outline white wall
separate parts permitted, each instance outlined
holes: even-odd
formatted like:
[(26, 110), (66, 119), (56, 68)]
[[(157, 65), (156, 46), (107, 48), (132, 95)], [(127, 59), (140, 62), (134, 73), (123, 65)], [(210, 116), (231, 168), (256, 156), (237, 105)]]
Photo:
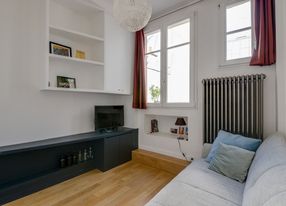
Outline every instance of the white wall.
[[(46, 38), (45, 40), (46, 25), (45, 12), (45, 0), (0, 0), (0, 96), (0, 146), (43, 139), (84, 132), (93, 130), (93, 106), (103, 104), (119, 104), (119, 96), (113, 95), (73, 93), (40, 91), (44, 75), (43, 73), (46, 62), (46, 55), (48, 51), (45, 50)], [(126, 37), (130, 38), (130, 33), (123, 31), (117, 33), (118, 27), (110, 13), (108, 17), (108, 30), (111, 34), (107, 35), (106, 42), (115, 36), (120, 40), (120, 36), (126, 42)], [(128, 50), (133, 46), (123, 47), (120, 41), (118, 47), (114, 44), (115, 49), (123, 52), (121, 53), (132, 53)], [(113, 60), (109, 58), (107, 64), (110, 67), (116, 66), (117, 62), (109, 62)], [(127, 56), (125, 61), (131, 61), (132, 57)], [(133, 45), (133, 40), (131, 37), (129, 45)]]
[(128, 32), (119, 25), (114, 19), (111, 12), (107, 10), (105, 17), (105, 40), (106, 38), (105, 45), (105, 78), (104, 82), (105, 82), (104, 88), (109, 91), (118, 91), (127, 93), (131, 92), (131, 84), (133, 77), (133, 67), (134, 45), (134, 34)]
[[(132, 110), (132, 97), (97, 94), (87, 94), (56, 92), (46, 92), (40, 91), (43, 76), (42, 72), (46, 60), (45, 55), (45, 16), (44, 1), (34, 0), (1, 0), (0, 5), (0, 93), (0, 146), (61, 136), (93, 130), (93, 105), (98, 104), (126, 104), (126, 126), (140, 127), (140, 147), (175, 156), (180, 157), (177, 142), (165, 138), (155, 139), (143, 135), (144, 125), (144, 113), (179, 115), (188, 116), (191, 140), (183, 145), (183, 149), (191, 156), (199, 157), (202, 146), (202, 86), (200, 82), (204, 78), (251, 73), (264, 73), (268, 76), (265, 85), (265, 135), (270, 134), (276, 130), (276, 81), (275, 67), (258, 67), (238, 66), (231, 68), (218, 68), (218, 18), (217, 0), (206, 0), (193, 7), (189, 7), (190, 12), (193, 8), (198, 11), (198, 55), (197, 59), (198, 89), (197, 107), (188, 109), (149, 109), (145, 111)], [(111, 32), (114, 25), (114, 33), (119, 41), (118, 35), (123, 35), (122, 38), (125, 42), (130, 33), (121, 30), (118, 34), (118, 25), (109, 18), (112, 22), (108, 27)], [(284, 84), (281, 91), (286, 98), (284, 80), (286, 76), (278, 75), (278, 78), (282, 77), (277, 85)], [(132, 50), (133, 37), (127, 47), (121, 49), (131, 56), (130, 47)], [(285, 103), (279, 109), (280, 117), (285, 116)], [(278, 45), (282, 44), (285, 35), (280, 34)], [(112, 57), (106, 63), (112, 67)], [(286, 62), (280, 68), (282, 72), (286, 66)], [(103, 0), (93, 0), (102, 3), (108, 2)], [(284, 0), (277, 0), (279, 2), (285, 5)], [(286, 125), (282, 123), (281, 128), (285, 129)], [(126, 55), (126, 59), (134, 57)], [(286, 60), (282, 55), (280, 59)], [(279, 26), (285, 21), (278, 23)], [(108, 38), (113, 38), (111, 34)]]
[[(206, 0), (186, 9), (190, 12), (197, 10), (197, 39), (198, 43), (197, 54), (197, 72), (198, 78), (197, 89), (198, 95), (196, 108), (182, 109), (166, 109), (150, 108), (146, 111), (134, 111), (127, 121), (132, 125), (135, 121), (140, 129), (140, 138), (139, 143), (140, 147), (146, 149), (182, 158), (181, 154), (180, 154), (177, 141), (172, 140), (169, 138), (148, 136), (143, 133), (144, 129), (144, 114), (163, 114), (183, 116), (188, 116), (189, 122), (189, 130), (191, 137), (190, 141), (183, 144), (184, 151), (191, 157), (200, 157), (203, 142), (202, 115), (202, 87), (201, 80), (205, 78), (225, 76), (230, 76), (243, 74), (262, 73), (266, 74), (267, 78), (265, 82), (265, 87), (264, 128), (264, 134), (266, 136), (276, 131), (276, 77), (275, 66), (267, 67), (250, 67), (246, 65), (239, 65), (226, 68), (219, 68), (218, 65), (219, 58), (218, 56), (220, 51), (218, 41), (219, 25), (218, 0)], [(130, 106), (132, 99), (130, 98), (125, 98), (126, 104)], [(157, 20), (151, 23), (156, 23)]]
[(286, 34), (286, 21), (285, 23), (286, 15), (286, 1), (284, 0), (276, 0), (276, 21), (277, 43), (277, 66), (276, 64), (277, 72), (277, 93), (278, 101), (277, 99), (278, 123), (278, 130), (283, 133), (286, 134), (286, 115), (285, 117), (286, 111), (286, 81), (285, 83), (286, 77), (286, 40), (285, 42)]

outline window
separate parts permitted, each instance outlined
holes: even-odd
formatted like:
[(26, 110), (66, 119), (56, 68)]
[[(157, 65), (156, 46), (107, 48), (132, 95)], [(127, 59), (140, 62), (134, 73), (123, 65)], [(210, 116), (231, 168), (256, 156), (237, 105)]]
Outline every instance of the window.
[(229, 62), (236, 63), (247, 62), (252, 53), (252, 41), (251, 8), (251, 4), (250, 0), (245, 1), (237, 0), (229, 4), (224, 7), (225, 17), (225, 21), (224, 29), (225, 33), (224, 38), (225, 45), (224, 56), (224, 62)]
[(190, 22), (188, 18), (187, 20), (177, 23), (168, 27), (168, 37), (167, 60), (168, 58), (167, 67), (167, 103), (190, 103)]
[(160, 30), (155, 32), (147, 35), (146, 42), (147, 42), (146, 49), (146, 57), (147, 77), (147, 87), (148, 91), (147, 102), (150, 103), (160, 103), (161, 79), (161, 51), (160, 53), (161, 47), (161, 34)]
[(146, 53), (147, 75), (148, 103), (164, 106), (191, 106), (193, 98), (192, 95), (192, 60), (191, 55), (192, 47), (191, 36), (192, 38), (191, 27), (191, 18), (186, 18), (174, 22), (174, 20), (164, 24), (158, 24), (157, 30), (146, 33)]

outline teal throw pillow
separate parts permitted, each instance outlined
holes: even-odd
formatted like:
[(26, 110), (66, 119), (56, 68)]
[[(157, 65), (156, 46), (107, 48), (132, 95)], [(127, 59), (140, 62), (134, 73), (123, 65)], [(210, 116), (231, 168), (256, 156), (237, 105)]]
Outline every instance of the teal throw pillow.
[(209, 166), (209, 169), (240, 182), (244, 182), (247, 176), (248, 171), (253, 159), (255, 152), (244, 149), (234, 146), (223, 144), (221, 142), (216, 153)]
[(249, 138), (238, 134), (234, 134), (221, 130), (218, 134), (212, 146), (211, 150), (208, 155), (206, 159), (207, 162), (211, 162), (211, 161), (215, 155), (220, 143), (240, 147), (240, 148), (255, 152), (257, 150), (261, 143), (261, 140), (259, 139)]

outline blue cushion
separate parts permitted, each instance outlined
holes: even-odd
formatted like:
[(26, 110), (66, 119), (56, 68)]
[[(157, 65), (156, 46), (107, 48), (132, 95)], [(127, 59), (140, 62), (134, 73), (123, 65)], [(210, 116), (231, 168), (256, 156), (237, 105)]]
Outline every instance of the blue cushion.
[(243, 182), (245, 181), (248, 171), (255, 153), (255, 152), (243, 149), (239, 147), (224, 144), (220, 143), (217, 151), (208, 168), (216, 172), (233, 179), (238, 181), (242, 183)]
[(221, 143), (238, 147), (251, 151), (256, 152), (261, 143), (261, 140), (252, 138), (245, 137), (241, 135), (229, 133), (222, 130), (218, 133), (217, 137), (214, 142), (206, 160), (207, 162), (211, 162), (212, 158), (213, 159), (220, 144)]

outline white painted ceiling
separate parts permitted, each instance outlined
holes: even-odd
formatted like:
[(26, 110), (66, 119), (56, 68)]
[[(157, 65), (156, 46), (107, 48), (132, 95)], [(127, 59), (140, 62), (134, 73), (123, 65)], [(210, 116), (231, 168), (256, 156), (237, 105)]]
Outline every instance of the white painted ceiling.
[(165, 12), (166, 11), (171, 10), (187, 3), (187, 2), (191, 2), (193, 0), (150, 0), (152, 5), (153, 11), (152, 17), (157, 16)]
[[(155, 17), (167, 11), (174, 9), (190, 2), (195, 1), (193, 0), (148, 0), (151, 2), (153, 11), (152, 14), (153, 17)], [(113, 2), (113, 0), (105, 0), (107, 4), (107, 1), (110, 6)], [(93, 0), (96, 1), (98, 0)]]

